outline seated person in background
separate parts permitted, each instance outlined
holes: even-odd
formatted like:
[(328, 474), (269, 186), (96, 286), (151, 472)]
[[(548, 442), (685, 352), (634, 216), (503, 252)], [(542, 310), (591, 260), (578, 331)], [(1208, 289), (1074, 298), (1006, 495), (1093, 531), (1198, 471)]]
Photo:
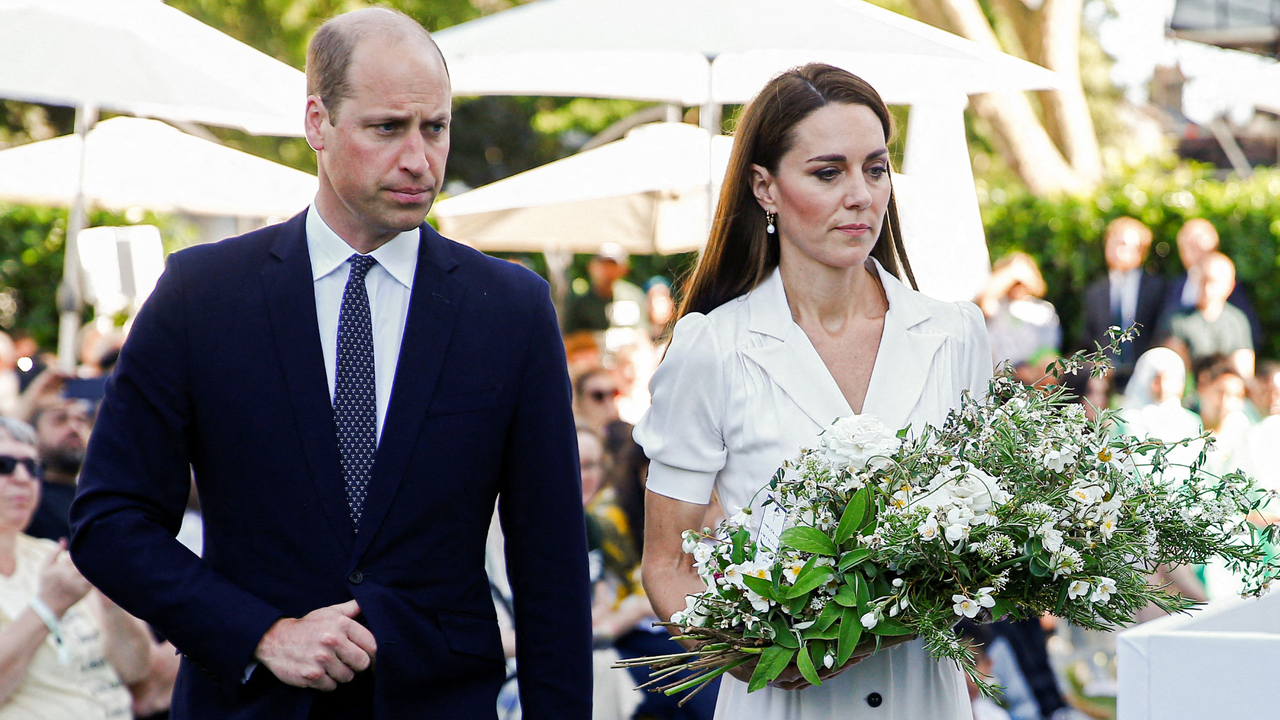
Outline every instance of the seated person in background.
[[(1273, 361), (1264, 361), (1259, 364), (1251, 397), (1263, 419), (1246, 432), (1243, 449), (1240, 454), (1240, 469), (1253, 477), (1265, 488), (1280, 491), (1280, 363)], [(1280, 509), (1274, 501), (1267, 510), (1270, 521), (1280, 520)]]
[(1136, 360), (1150, 346), (1161, 315), (1165, 291), (1163, 278), (1143, 270), (1143, 263), (1152, 240), (1151, 230), (1133, 217), (1121, 217), (1112, 221), (1106, 228), (1104, 250), (1108, 271), (1106, 276), (1097, 280), (1087, 288), (1084, 300), (1084, 334), (1078, 345), (1092, 351), (1096, 344), (1106, 347), (1109, 343), (1108, 328), (1112, 326), (1127, 328), (1135, 324), (1140, 325), (1138, 336), (1134, 342), (1122, 345), (1118, 357), (1112, 357), (1115, 368), (1111, 379), (1116, 392), (1123, 392)]
[(996, 261), (986, 285), (975, 301), (984, 314), (991, 342), (993, 358), (997, 364), (1006, 361), (1015, 366), (1030, 359), (1036, 354), (1045, 350), (1058, 351), (1061, 343), (1061, 330), (1059, 318), (1052, 304), (1042, 299), (1046, 291), (1045, 282), (1034, 259), (1025, 252), (1013, 252)]
[(25, 533), (34, 537), (56, 540), (70, 537), (69, 510), (76, 490), (79, 474), (84, 461), (89, 436), (93, 426), (95, 410), (93, 403), (86, 399), (55, 396), (45, 400), (34, 409), (31, 420), (37, 435), (37, 447), (44, 470), (41, 486), (40, 505)]
[[(1153, 347), (1139, 358), (1126, 391), (1115, 430), (1140, 439), (1150, 437), (1168, 442), (1196, 437), (1202, 433), (1201, 417), (1181, 406), (1186, 386), (1186, 371), (1183, 359), (1174, 351), (1165, 347)], [(1200, 448), (1196, 445), (1176, 447), (1170, 451), (1169, 460), (1176, 466), (1189, 466), (1198, 456)], [(1188, 470), (1171, 468), (1169, 472), (1184, 478), (1188, 477)]]
[(130, 718), (132, 699), (126, 686), (146, 677), (152, 643), (147, 627), (93, 589), (73, 565), (63, 543), (33, 538), (22, 533), (38, 504), (40, 468), (34, 431), (27, 424), (0, 416), (0, 719), (81, 720), (101, 718)]
[(1174, 310), (1162, 320), (1159, 336), (1183, 344), (1193, 363), (1207, 357), (1219, 354), (1228, 356), (1241, 378), (1252, 378), (1254, 370), (1254, 347), (1248, 320), (1242, 311), (1227, 302), (1235, 286), (1235, 268), (1231, 260), (1221, 253), (1214, 252), (1206, 255), (1200, 266), (1199, 295), (1195, 307)]
[[(1193, 218), (1185, 222), (1177, 236), (1177, 246), (1180, 259), (1186, 271), (1168, 283), (1164, 307), (1166, 313), (1196, 307), (1200, 296), (1201, 264), (1208, 254), (1218, 251), (1219, 235), (1211, 222), (1202, 218)], [(1247, 296), (1243, 283), (1237, 282), (1228, 299), (1229, 303), (1243, 312), (1249, 321), (1254, 348), (1261, 347), (1263, 340), (1261, 322)]]
[(1246, 400), (1246, 383), (1230, 359), (1222, 355), (1212, 355), (1197, 362), (1195, 366), (1199, 406), (1198, 410), (1205, 430), (1209, 431), (1214, 439), (1214, 446), (1207, 459), (1204, 469), (1219, 475), (1239, 469), (1246, 436), (1252, 425), (1244, 411)]

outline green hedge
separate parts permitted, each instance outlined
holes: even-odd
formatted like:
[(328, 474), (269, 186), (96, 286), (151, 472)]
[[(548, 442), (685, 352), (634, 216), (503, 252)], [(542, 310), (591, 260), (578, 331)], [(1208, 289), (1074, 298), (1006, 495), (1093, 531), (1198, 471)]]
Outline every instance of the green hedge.
[(1045, 199), (1001, 190), (980, 191), (984, 224), (993, 260), (1013, 250), (1023, 250), (1038, 259), (1049, 290), (1047, 298), (1056, 306), (1063, 324), (1066, 349), (1074, 349), (1083, 329), (1082, 302), (1086, 286), (1105, 273), (1102, 236), (1106, 224), (1123, 214), (1138, 218), (1153, 230), (1154, 240), (1147, 264), (1152, 271), (1172, 277), (1184, 271), (1176, 250), (1176, 234), (1185, 220), (1201, 216), (1213, 222), (1221, 237), (1221, 250), (1235, 261), (1238, 281), (1244, 281), (1262, 321), (1265, 341), (1258, 355), (1280, 358), (1280, 171), (1264, 170), (1247, 180), (1216, 180), (1212, 169), (1194, 166), (1181, 166), (1170, 168), (1146, 168), (1104, 185), (1090, 198)]
[[(57, 286), (62, 276), (63, 256), (67, 218), (67, 209), (0, 204), (0, 329), (8, 332), (19, 329), (29, 332), (43, 349), (53, 351), (56, 347), (58, 320), (55, 296)], [(94, 210), (89, 217), (89, 227), (124, 225), (130, 224), (122, 214)], [(141, 221), (153, 224), (161, 224), (162, 232), (169, 227), (152, 214), (145, 214)], [(91, 317), (92, 309), (86, 311), (86, 320)]]

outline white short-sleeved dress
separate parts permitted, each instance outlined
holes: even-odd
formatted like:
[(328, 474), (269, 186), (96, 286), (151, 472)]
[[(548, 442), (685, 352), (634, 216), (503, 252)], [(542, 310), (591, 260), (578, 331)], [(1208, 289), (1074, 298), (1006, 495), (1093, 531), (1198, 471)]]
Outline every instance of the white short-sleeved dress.
[[(780, 273), (776, 271), (755, 290), (706, 314), (690, 314), (678, 322), (664, 360), (651, 380), (652, 406), (634, 432), (651, 461), (647, 489), (686, 502), (707, 504), (715, 488), (726, 513), (732, 515), (748, 504), (784, 460), (813, 444), (819, 432), (835, 419), (853, 414), (834, 379), (802, 329), (792, 319)], [(974, 304), (936, 301), (908, 288), (877, 264), (889, 306), (863, 409), (893, 428), (941, 423), (966, 390), (983, 394), (993, 368), (983, 316)], [(725, 675), (718, 700), (716, 718), (801, 719), (968, 720), (972, 714), (963, 677), (955, 665), (938, 663), (929, 658), (918, 640), (880, 652), (820, 686), (792, 692), (769, 687), (747, 695), (746, 684)]]

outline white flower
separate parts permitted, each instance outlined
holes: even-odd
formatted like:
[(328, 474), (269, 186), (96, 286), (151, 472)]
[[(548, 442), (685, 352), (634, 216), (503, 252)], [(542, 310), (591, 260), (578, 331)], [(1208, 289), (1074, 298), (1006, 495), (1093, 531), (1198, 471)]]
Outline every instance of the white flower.
[(773, 605), (773, 601), (767, 599), (747, 587), (745, 595), (752, 606), (757, 612), (764, 613), (768, 612)]
[(695, 563), (699, 565), (705, 564), (713, 555), (712, 549), (706, 543), (697, 543), (693, 549), (692, 553)]
[(740, 527), (747, 527), (750, 521), (748, 510), (748, 508), (745, 508), (734, 514), (728, 521), (731, 524)]
[(1103, 517), (1098, 526), (1099, 531), (1104, 540), (1110, 540), (1116, 530), (1118, 519), (1115, 514), (1110, 514)]
[(1068, 597), (1072, 600), (1087, 596), (1091, 589), (1090, 584), (1083, 580), (1075, 580), (1068, 586)]
[(904, 583), (903, 578), (894, 578), (891, 582), (892, 587), (901, 587)]
[(972, 524), (976, 513), (968, 507), (955, 507), (948, 511), (947, 516), (947, 523), (950, 525), (963, 525), (967, 526)]
[(1095, 603), (1107, 604), (1112, 595), (1118, 590), (1114, 580), (1110, 578), (1100, 576), (1095, 579), (1095, 587), (1090, 600)]
[(1045, 467), (1055, 472), (1063, 472), (1067, 466), (1075, 461), (1079, 448), (1069, 443), (1065, 443), (1061, 446), (1056, 448), (1048, 448), (1043, 455), (1043, 460)]
[(1068, 494), (1071, 498), (1084, 505), (1093, 505), (1101, 501), (1105, 491), (1099, 486), (1095, 484), (1088, 484), (1086, 485), (1077, 485), (1071, 488)]
[(968, 538), (970, 531), (969, 525), (956, 524), (946, 526), (945, 536), (948, 541), (953, 543), (957, 543)]
[(993, 608), (996, 602), (992, 594), (996, 590), (992, 587), (983, 587), (978, 589), (978, 593), (976, 600), (980, 607), (985, 608)]
[(696, 532), (692, 530), (686, 530), (682, 535), (682, 542), (681, 546), (684, 553), (692, 553), (696, 547), (700, 544), (699, 538)]
[(698, 596), (694, 595), (686, 595), (686, 610), (674, 612), (671, 618), (671, 622), (681, 625), (692, 626), (701, 626), (707, 621), (707, 616), (699, 604)]
[(1056, 553), (1062, 548), (1063, 536), (1061, 532), (1055, 528), (1051, 522), (1043, 523), (1037, 530), (1037, 534), (1042, 538), (1042, 546), (1051, 553)]
[(825, 458), (834, 466), (859, 470), (869, 465), (880, 470), (890, 466), (889, 456), (899, 449), (902, 441), (873, 415), (863, 414), (839, 419), (823, 431), (819, 444)]
[(936, 538), (939, 532), (939, 525), (936, 518), (930, 514), (927, 520), (920, 524), (916, 529), (921, 538), (926, 541), (930, 541)]
[(952, 596), (953, 604), (953, 609), (956, 615), (971, 618), (975, 617), (981, 610), (981, 607), (976, 600), (958, 594)]
[(790, 584), (794, 584), (799, 574), (805, 565), (804, 561), (798, 558), (783, 566), (783, 575), (786, 581)]
[(864, 628), (869, 630), (874, 628), (878, 622), (878, 618), (875, 612), (871, 611), (863, 615), (859, 620)]
[(1068, 575), (1079, 570), (1083, 567), (1083, 561), (1078, 552), (1073, 548), (1068, 546), (1061, 548), (1060, 552), (1052, 556), (1050, 562), (1054, 579), (1064, 575)]

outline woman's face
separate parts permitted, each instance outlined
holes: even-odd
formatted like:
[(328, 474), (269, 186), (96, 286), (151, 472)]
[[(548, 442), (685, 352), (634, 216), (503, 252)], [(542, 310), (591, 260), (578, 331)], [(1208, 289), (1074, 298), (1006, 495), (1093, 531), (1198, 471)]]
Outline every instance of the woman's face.
[(577, 436), (578, 442), (582, 492), (584, 506), (591, 500), (598, 491), (603, 481), (604, 471), (603, 465), (604, 461), (602, 444), (597, 436), (593, 433), (579, 432)]
[(0, 466), (11, 464), (9, 458), (17, 460), (11, 472), (0, 475), (0, 534), (15, 534), (25, 529), (38, 505), (40, 489), (38, 478), (29, 471), (21, 461), (31, 461), (38, 462), (38, 456), (35, 448), (31, 446), (0, 435)]
[(830, 267), (854, 267), (865, 262), (877, 241), (890, 197), (889, 155), (881, 122), (869, 106), (837, 103), (820, 108), (794, 127), (794, 146), (780, 159), (776, 174), (760, 166), (753, 166), (753, 190), (763, 209), (777, 213), (777, 226), (783, 260), (807, 258)]

